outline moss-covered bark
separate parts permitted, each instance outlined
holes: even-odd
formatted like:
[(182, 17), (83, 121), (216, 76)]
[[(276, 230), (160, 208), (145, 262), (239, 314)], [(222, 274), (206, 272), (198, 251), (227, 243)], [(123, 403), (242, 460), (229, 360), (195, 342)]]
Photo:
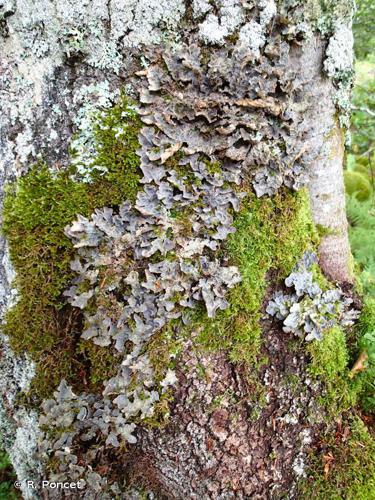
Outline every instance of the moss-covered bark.
[(50, 396), (62, 379), (66, 379), (79, 390), (96, 386), (111, 375), (116, 359), (108, 351), (81, 339), (82, 325), (82, 314), (67, 303), (63, 296), (74, 275), (69, 267), (75, 253), (72, 243), (64, 233), (65, 228), (78, 214), (89, 216), (96, 207), (118, 205), (123, 201), (135, 199), (139, 181), (138, 134), (141, 123), (126, 97), (122, 96), (109, 112), (97, 117), (95, 137), (98, 152), (92, 163), (92, 168), (98, 165), (106, 171), (98, 173), (94, 171), (92, 182), (88, 183), (79, 180), (80, 175), (75, 166), (55, 174), (43, 163), (37, 164), (17, 182), (7, 187), (3, 211), (3, 231), (8, 241), (11, 259), (17, 276), (14, 284), (19, 295), (17, 302), (7, 313), (3, 330), (16, 354), (26, 353), (37, 363), (30, 394), (32, 400), (40, 404), (40, 399)]

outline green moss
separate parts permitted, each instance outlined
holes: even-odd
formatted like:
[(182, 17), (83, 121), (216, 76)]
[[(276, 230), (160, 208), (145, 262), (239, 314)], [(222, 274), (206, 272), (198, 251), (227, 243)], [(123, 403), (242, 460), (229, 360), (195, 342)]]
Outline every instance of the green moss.
[(184, 158), (184, 153), (180, 150), (167, 160), (164, 165), (168, 171), (172, 170), (172, 169), (176, 171), (177, 177), (181, 178), (185, 178), (185, 183), (189, 185), (201, 185), (201, 180), (196, 176), (194, 171), (187, 165), (179, 165), (180, 160)]
[(375, 298), (367, 297), (364, 303), (358, 323), (358, 330), (360, 335), (363, 336), (370, 332), (375, 332)]
[(14, 486), (14, 482), (16, 479), (16, 475), (12, 467), (12, 465), (7, 454), (4, 450), (0, 448), (0, 500), (16, 500), (19, 496), (17, 491)]
[[(375, 500), (375, 441), (362, 421), (358, 417), (354, 417), (348, 422), (343, 424), (344, 432), (338, 433), (331, 433), (325, 436), (321, 443), (321, 452), (315, 455), (308, 471), (308, 478), (299, 484), (299, 498), (313, 498), (319, 500)], [(349, 436), (345, 437), (345, 432), (349, 432)], [(326, 465), (326, 472), (323, 470)]]
[(308, 349), (311, 355), (312, 359), (310, 367), (310, 373), (320, 377), (324, 380), (333, 380), (339, 375), (343, 374), (347, 366), (348, 358), (345, 335), (344, 331), (340, 327), (335, 327), (325, 332), (322, 341), (318, 342), (312, 342), (308, 344)]
[(116, 375), (118, 370), (118, 366), (122, 359), (119, 353), (115, 352), (107, 347), (98, 346), (91, 341), (81, 340), (77, 347), (77, 354), (82, 356), (86, 366), (88, 367), (89, 375), (89, 381), (93, 389), (97, 388), (100, 392), (102, 388), (103, 381), (107, 380)]
[(36, 397), (47, 397), (58, 384), (61, 378), (65, 378), (76, 387), (85, 384), (96, 386), (108, 377), (112, 370), (113, 355), (104, 354), (102, 349), (94, 345), (89, 348), (80, 338), (82, 327), (82, 315), (79, 310), (68, 305), (62, 296), (63, 291), (68, 287), (71, 279), (70, 263), (75, 253), (71, 242), (64, 234), (64, 228), (74, 220), (78, 213), (88, 217), (96, 207), (117, 205), (128, 199), (134, 200), (138, 186), (139, 174), (138, 170), (139, 160), (135, 152), (139, 147), (136, 137), (142, 124), (123, 95), (120, 102), (101, 117), (95, 133), (98, 146), (98, 157), (96, 161), (107, 168), (108, 172), (93, 179), (91, 184), (73, 181), (75, 170), (67, 169), (52, 174), (45, 164), (37, 164), (6, 191), (3, 210), (3, 230), (8, 240), (12, 262), (17, 274), (16, 283), (19, 299), (15, 306), (8, 311), (5, 320), (4, 331), (16, 353), (28, 352), (36, 364), (36, 373), (31, 391)]
[(331, 229), (333, 228), (326, 227), (320, 224), (316, 224), (316, 228), (319, 235), (321, 237), (330, 235), (335, 234), (334, 230)]
[(222, 169), (221, 164), (219, 161), (211, 161), (207, 158), (203, 158), (203, 161), (205, 164), (208, 172), (213, 175), (214, 173), (220, 174), (222, 173)]
[(320, 287), (323, 291), (325, 291), (333, 287), (332, 286), (332, 285), (326, 277), (322, 271), (319, 265), (320, 264), (314, 263), (311, 267), (311, 269), (310, 269), (312, 273), (314, 282), (316, 282)]
[(236, 232), (229, 237), (223, 252), (230, 256), (231, 264), (238, 266), (242, 277), (242, 282), (228, 293), (229, 308), (219, 312), (214, 320), (207, 320), (203, 307), (195, 321), (201, 323), (202, 329), (198, 339), (203, 346), (210, 349), (227, 349), (231, 360), (235, 362), (245, 362), (252, 365), (258, 361), (260, 343), (262, 306), (272, 271), (274, 281), (282, 278), (288, 275), (305, 250), (312, 247), (317, 241), (317, 235), (310, 217), (310, 210), (307, 192), (302, 190), (298, 193), (286, 192), (278, 194), (272, 198), (257, 198), (251, 193), (243, 202), (241, 210), (235, 217)]
[[(91, 191), (97, 206), (120, 205), (125, 199), (134, 202), (139, 188), (139, 168), (140, 160), (136, 152), (139, 148), (138, 134), (142, 124), (138, 115), (126, 95), (122, 94), (118, 103), (107, 113), (100, 117), (94, 131), (98, 154), (92, 166), (105, 167), (107, 171), (103, 177), (95, 168), (93, 178), (96, 182), (94, 187)], [(110, 192), (110, 200), (108, 195)]]
[(345, 332), (339, 327), (334, 327), (324, 333), (323, 339), (318, 342), (312, 342), (308, 344), (308, 351), (311, 357), (311, 362), (309, 366), (309, 372), (312, 377), (323, 383), (323, 392), (319, 399), (321, 403), (327, 411), (327, 418), (331, 420), (336, 417), (344, 411), (349, 409), (356, 403), (356, 387), (350, 383), (348, 364), (349, 357), (346, 340)]
[(39, 386), (43, 394), (52, 383), (53, 387), (65, 373), (74, 375), (81, 367), (80, 362), (69, 355), (69, 351), (74, 349), (76, 342), (76, 334), (79, 330), (80, 320), (79, 313), (66, 305), (60, 298), (62, 292), (67, 286), (72, 276), (69, 264), (73, 256), (73, 250), (70, 242), (64, 234), (64, 227), (73, 220), (78, 212), (84, 213), (88, 211), (89, 201), (85, 187), (74, 182), (66, 172), (53, 176), (44, 165), (37, 165), (25, 176), (9, 189), (5, 197), (3, 213), (3, 230), (9, 241), (11, 259), (17, 273), (16, 283), (19, 299), (15, 306), (9, 310), (5, 318), (4, 333), (9, 336), (10, 342), (16, 353), (28, 352), (41, 368), (37, 373), (33, 383)]
[(367, 296), (356, 328), (356, 347), (352, 358), (355, 362), (363, 351), (367, 356), (364, 369), (352, 375), (353, 380), (353, 384), (356, 384), (359, 399), (363, 408), (369, 412), (375, 412), (375, 299)]
[(181, 328), (181, 323), (179, 319), (175, 320), (171, 319), (163, 329), (151, 338), (146, 347), (148, 355), (153, 367), (156, 382), (160, 382), (164, 378), (166, 370), (175, 368), (178, 356), (180, 353), (182, 348), (182, 344), (185, 337), (183, 328)]

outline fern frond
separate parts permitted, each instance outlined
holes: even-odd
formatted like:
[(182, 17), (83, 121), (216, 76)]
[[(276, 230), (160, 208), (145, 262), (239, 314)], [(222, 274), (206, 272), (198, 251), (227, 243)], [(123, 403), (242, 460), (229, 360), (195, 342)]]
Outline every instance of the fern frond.
[(354, 226), (359, 226), (370, 229), (375, 229), (375, 205), (373, 200), (368, 200), (364, 202), (360, 202), (356, 197), (352, 196), (347, 196), (347, 206), (346, 204), (348, 218), (351, 225)]

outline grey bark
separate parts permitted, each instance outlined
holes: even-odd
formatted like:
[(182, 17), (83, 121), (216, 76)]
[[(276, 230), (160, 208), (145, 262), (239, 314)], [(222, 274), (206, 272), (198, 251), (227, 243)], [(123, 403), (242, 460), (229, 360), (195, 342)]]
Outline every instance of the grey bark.
[(330, 134), (324, 138), (324, 145), (327, 150), (326, 159), (320, 155), (312, 170), (312, 177), (309, 187), (311, 198), (312, 211), (315, 222), (323, 227), (329, 233), (322, 236), (319, 250), (321, 267), (330, 279), (340, 282), (353, 282), (354, 277), (350, 267), (351, 256), (348, 237), (347, 222), (345, 208), (345, 190), (342, 169), (344, 155), (343, 134), (338, 125), (333, 123)]

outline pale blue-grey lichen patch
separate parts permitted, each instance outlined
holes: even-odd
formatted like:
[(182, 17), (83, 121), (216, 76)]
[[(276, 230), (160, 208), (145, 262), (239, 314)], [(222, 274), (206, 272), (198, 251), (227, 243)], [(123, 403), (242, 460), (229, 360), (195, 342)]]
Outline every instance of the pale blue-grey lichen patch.
[(99, 165), (93, 165), (94, 161), (98, 154), (94, 130), (96, 125), (99, 121), (100, 115), (113, 106), (120, 93), (119, 90), (111, 91), (108, 80), (103, 81), (81, 86), (73, 97), (73, 103), (77, 106), (79, 110), (74, 120), (76, 131), (75, 135), (70, 145), (72, 157), (72, 162), (76, 167), (79, 178), (84, 182), (90, 182), (92, 170), (97, 170), (103, 173), (106, 172), (106, 168)]
[(349, 134), (351, 105), (350, 101), (351, 89), (353, 84), (354, 72), (353, 64), (354, 60), (353, 43), (353, 36), (351, 26), (351, 19), (346, 19), (345, 22), (341, 22), (337, 23), (329, 41), (326, 51), (326, 58), (324, 62), (324, 69), (327, 75), (332, 78), (337, 88), (335, 95), (333, 97), (335, 104), (340, 112), (339, 117), (340, 125), (346, 129), (346, 143), (350, 144), (350, 132)]
[[(70, 415), (67, 425), (81, 428), (78, 412), (68, 410), (70, 405), (76, 407), (80, 400), (94, 420), (85, 418), (85, 422), (95, 435), (104, 435), (107, 446), (117, 447), (126, 442), (130, 444), (135, 442), (135, 424), (153, 415), (155, 405), (168, 387), (176, 382), (174, 371), (166, 367), (165, 376), (157, 381), (147, 351), (148, 342), (172, 319), (187, 318), (186, 313), (200, 302), (204, 302), (209, 318), (228, 306), (225, 293), (241, 280), (238, 270), (216, 254), (221, 241), (234, 231), (232, 212), (238, 210), (242, 196), (237, 186), (240, 182), (240, 164), (207, 161), (207, 155), (215, 152), (200, 135), (186, 126), (164, 130), (169, 124), (153, 114), (153, 103), (144, 98), (140, 112), (147, 126), (141, 130), (139, 155), (144, 187), (138, 194), (133, 206), (127, 201), (116, 210), (106, 207), (95, 212), (90, 218), (80, 217), (66, 229), (66, 234), (72, 241), (78, 253), (70, 265), (77, 276), (66, 293), (67, 301), (83, 310), (85, 319), (83, 338), (103, 347), (113, 348), (122, 353), (123, 360), (116, 374), (105, 383), (101, 397), (88, 394), (74, 395), (62, 385), (59, 389), (70, 397), (55, 394), (55, 399), (47, 404), (41, 423), (48, 417), (54, 407), (59, 414)], [(158, 73), (151, 66), (148, 84), (154, 89), (158, 89)], [(54, 439), (55, 445), (45, 444), (61, 451), (62, 443), (59, 434)], [(68, 439), (80, 440), (80, 434), (76, 433)], [(217, 144), (224, 142), (218, 137)], [(181, 140), (173, 136), (177, 133)]]
[(312, 254), (307, 253), (289, 276), (285, 280), (285, 285), (293, 290), (292, 294), (277, 291), (269, 303), (266, 310), (268, 314), (275, 317), (283, 322), (283, 330), (287, 333), (291, 332), (299, 336), (305, 336), (305, 341), (315, 340), (321, 340), (324, 332), (336, 325), (350, 326), (358, 316), (358, 312), (350, 307), (352, 303), (352, 299), (346, 297), (339, 288), (330, 289), (323, 291), (319, 285), (314, 280), (311, 267), (317, 258)]
[[(66, 294), (71, 304), (85, 310), (86, 326), (82, 337), (105, 347), (113, 343), (118, 351), (123, 352), (125, 343), (132, 342), (132, 351), (127, 354), (118, 375), (105, 384), (104, 394), (118, 395), (114, 402), (129, 398), (128, 388), (137, 380), (137, 391), (143, 386), (143, 403), (134, 405), (135, 414), (129, 411), (129, 403), (122, 408), (128, 418), (136, 416), (138, 411), (144, 419), (151, 410), (152, 403), (158, 400), (158, 392), (154, 390), (148, 394), (147, 388), (155, 387), (151, 367), (148, 368), (149, 378), (144, 382), (146, 355), (142, 354), (142, 348), (153, 335), (166, 325), (167, 320), (182, 317), (185, 308), (193, 308), (203, 299), (209, 317), (214, 316), (217, 309), (225, 309), (228, 305), (225, 296), (226, 290), (240, 281), (238, 270), (233, 266), (225, 266), (216, 258), (209, 257), (207, 250), (215, 250), (219, 247), (217, 241), (224, 238), (234, 230), (230, 225), (232, 221), (230, 209), (239, 207), (239, 195), (229, 188), (221, 189), (214, 184), (224, 182), (208, 172), (204, 164), (194, 154), (191, 159), (192, 170), (196, 169), (198, 185), (189, 185), (180, 178), (178, 184), (181, 190), (176, 192), (176, 172), (172, 171), (156, 181), (152, 178), (138, 195), (135, 207), (131, 207), (129, 203), (122, 205), (117, 213), (108, 208), (97, 210), (90, 220), (81, 217), (66, 230), (78, 251), (77, 257), (72, 263), (72, 269), (79, 274)], [(196, 235), (186, 236), (178, 221), (171, 216), (171, 211), (178, 206), (190, 206), (192, 202), (197, 205), (189, 216)], [(158, 252), (161, 258), (158, 263), (149, 263), (145, 260)], [(168, 373), (161, 385), (163, 389), (175, 379)], [(223, 170), (222, 178), (232, 178), (234, 172)], [(164, 258), (173, 250), (173, 258)], [(109, 304), (107, 308), (100, 306), (102, 302)], [(137, 393), (132, 390), (131, 395), (134, 400)], [(188, 163), (185, 157), (181, 162)]]
[(340, 80), (347, 79), (351, 77), (353, 70), (353, 63), (354, 59), (353, 48), (353, 35), (349, 25), (343, 24), (339, 24), (330, 39), (326, 52), (326, 58), (324, 62), (324, 68), (328, 76)]

